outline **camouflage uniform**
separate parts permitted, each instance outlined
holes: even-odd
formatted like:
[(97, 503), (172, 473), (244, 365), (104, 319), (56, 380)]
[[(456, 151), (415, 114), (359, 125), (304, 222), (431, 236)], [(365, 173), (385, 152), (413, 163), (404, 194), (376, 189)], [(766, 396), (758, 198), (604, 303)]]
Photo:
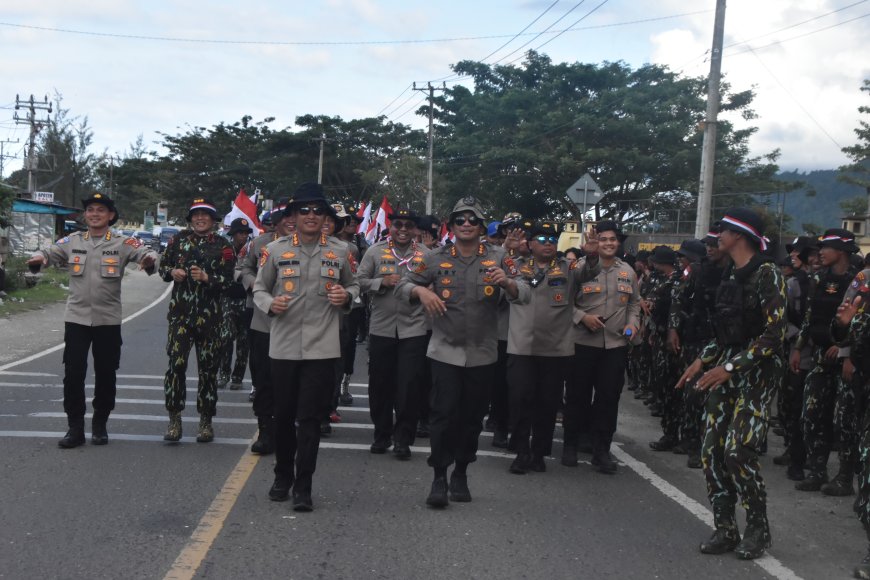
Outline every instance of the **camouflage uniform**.
[[(223, 346), (220, 355), (220, 363), (219, 373), (221, 384), (231, 380), (233, 389), (239, 389), (246, 373), (249, 354), (249, 346), (248, 333), (250, 322), (246, 312), (248, 295), (241, 282), (233, 281), (221, 296), (221, 310), (223, 314), (220, 332), (220, 339)], [(234, 249), (235, 261), (240, 261), (244, 256), (244, 251), (247, 247), (247, 243), (238, 250)], [(233, 364), (233, 348), (235, 344), (235, 364)]]
[[(221, 296), (232, 280), (235, 258), (231, 245), (227, 240), (213, 233), (201, 237), (191, 230), (184, 230), (169, 242), (160, 264), (159, 273), (166, 282), (173, 282), (168, 314), (168, 339), (166, 348), (169, 359), (169, 366), (165, 378), (166, 409), (171, 413), (181, 412), (185, 408), (186, 396), (185, 372), (191, 347), (196, 347), (199, 378), (197, 396), (197, 411), (202, 415), (210, 417), (216, 415), (218, 357), (222, 344), (216, 331), (222, 323)], [(181, 282), (174, 282), (171, 273), (174, 268), (189, 271), (194, 264), (204, 270), (209, 278), (207, 282), (194, 281), (189, 276)]]
[(680, 376), (680, 362), (679, 355), (672, 353), (666, 345), (672, 293), (674, 288), (680, 283), (681, 272), (676, 268), (670, 276), (662, 276), (650, 293), (653, 306), (650, 325), (653, 353), (653, 375), (651, 384), (661, 403), (661, 424), (664, 437), (670, 441), (666, 446), (669, 450), (679, 439), (679, 433), (682, 415), (682, 393), (673, 388)]
[[(637, 383), (637, 392), (634, 398), (644, 398), (653, 396), (651, 384), (653, 363), (651, 347), (648, 340), (650, 320), (641, 310), (640, 327), (644, 339), (635, 347), (631, 349), (630, 358), (630, 364), (634, 369), (633, 374)], [(653, 271), (647, 276), (639, 279), (639, 287), (642, 300), (649, 300), (652, 291), (658, 278), (658, 274)]]
[(744, 268), (729, 267), (718, 292), (714, 323), (716, 338), (702, 350), (700, 358), (706, 367), (733, 364), (732, 378), (726, 383), (710, 390), (705, 406), (706, 423), (702, 448), (702, 461), (709, 498), (713, 506), (716, 528), (738, 535), (734, 511), (738, 494), (747, 512), (747, 522), (767, 528), (765, 486), (760, 472), (759, 451), (767, 433), (772, 399), (781, 382), (784, 363), (782, 353), (786, 323), (785, 314), (785, 291), (781, 271), (774, 265), (757, 254)]

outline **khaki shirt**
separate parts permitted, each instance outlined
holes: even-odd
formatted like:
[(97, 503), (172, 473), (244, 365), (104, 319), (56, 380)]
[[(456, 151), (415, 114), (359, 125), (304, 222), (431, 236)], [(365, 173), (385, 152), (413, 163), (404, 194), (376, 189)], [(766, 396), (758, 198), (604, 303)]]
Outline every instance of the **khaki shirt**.
[[(510, 303), (510, 323), (507, 350), (508, 354), (555, 357), (574, 355), (574, 344), (571, 337), (573, 323), (572, 312), (572, 298), (581, 284), (596, 277), (600, 271), (599, 260), (595, 260), (590, 267), (585, 258), (571, 264), (563, 258), (555, 258), (548, 263), (539, 264), (532, 258), (518, 258), (519, 275), (528, 283), (531, 290), (531, 301), (527, 304)], [(540, 270), (544, 272), (541, 278)]]
[[(257, 276), (254, 286), (254, 305), (271, 318), (269, 357), (274, 359), (293, 360), (327, 359), (340, 357), (339, 325), (342, 310), (347, 312), (359, 295), (354, 263), (345, 243), (322, 235), (317, 243), (304, 246), (296, 233), (268, 244), (261, 254)], [(347, 304), (342, 308), (331, 305), (327, 297), (327, 288), (339, 283), (350, 295)], [(273, 298), (280, 295), (291, 297), (288, 310), (276, 317), (270, 310)]]
[[(640, 296), (636, 273), (628, 264), (617, 258), (610, 268), (602, 268), (599, 274), (592, 280), (584, 283), (575, 298), (574, 318), (574, 342), (581, 345), (608, 349), (627, 346), (629, 341), (623, 334), (624, 328), (629, 325), (639, 328), (639, 309)], [(580, 321), (586, 314), (602, 316), (607, 319), (604, 329), (592, 332)]]
[[(426, 254), (422, 263), (407, 277), (402, 279), (396, 291), (403, 300), (411, 301), (411, 291), (415, 285), (424, 286), (433, 285), (433, 291), (445, 302), (447, 309), (445, 314), (434, 319), (427, 355), (434, 360), (461, 367), (476, 367), (495, 363), (497, 359), (497, 309), (503, 290), (491, 282), (486, 269), (501, 266), (510, 277), (516, 277), (518, 273), (514, 260), (508, 257), (502, 248), (480, 244), (476, 253), (468, 258), (463, 258), (452, 244)], [(530, 288), (521, 278), (517, 278), (518, 297), (515, 301), (526, 304), (530, 298)]]
[[(121, 283), (126, 265), (131, 262), (137, 263), (150, 256), (156, 260), (159, 255), (146, 247), (137, 239), (115, 234), (109, 231), (103, 236), (94, 239), (88, 232), (77, 232), (60, 239), (47, 250), (38, 251), (33, 256), (43, 256), (51, 266), (68, 266), (70, 278), (68, 298), (64, 321), (89, 326), (120, 325), (122, 318)], [(155, 272), (153, 267), (146, 271), (149, 275)]]
[(389, 241), (384, 241), (369, 247), (359, 267), (358, 276), (361, 292), (369, 294), (371, 302), (371, 313), (369, 323), (369, 333), (378, 336), (403, 339), (425, 335), (427, 331), (425, 314), (420, 303), (403, 300), (396, 294), (395, 289), (382, 286), (384, 275), (397, 274), (405, 278), (424, 261), (424, 253), (413, 242), (402, 252)]
[[(248, 242), (239, 254), (235, 272), (235, 280), (241, 283), (248, 292), (249, 296), (246, 306), (253, 307), (253, 286), (257, 276), (259, 262), (263, 249), (270, 243), (280, 238), (278, 232), (268, 232), (260, 235)], [(254, 330), (266, 333), (270, 331), (271, 322), (266, 313), (254, 306), (250, 328)]]

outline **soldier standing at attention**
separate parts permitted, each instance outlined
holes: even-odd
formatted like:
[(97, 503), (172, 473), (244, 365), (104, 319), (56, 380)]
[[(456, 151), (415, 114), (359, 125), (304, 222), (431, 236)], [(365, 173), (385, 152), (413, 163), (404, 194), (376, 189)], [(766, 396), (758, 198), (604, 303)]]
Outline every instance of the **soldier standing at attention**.
[(618, 225), (612, 221), (602, 221), (596, 225), (600, 268), (592, 280), (583, 282), (579, 290), (569, 295), (574, 296), (573, 323), (573, 360), (566, 387), (565, 426), (565, 442), (563, 447), (562, 464), (571, 467), (577, 466), (577, 446), (580, 433), (585, 434), (591, 442), (593, 455), (592, 464), (601, 473), (614, 474), (618, 468), (610, 453), (610, 448), (617, 425), (618, 405), (623, 385), (627, 362), (629, 341), (638, 334), (640, 296), (636, 273), (616, 255), (620, 246)]
[[(419, 391), (426, 365), (427, 328), (423, 309), (419, 302), (413, 304), (399, 299), (394, 290), (401, 279), (407, 276), (422, 263), (424, 253), (413, 240), (419, 219), (410, 209), (399, 208), (390, 215), (390, 238), (370, 247), (363, 259), (358, 272), (360, 289), (371, 297), (372, 308), (369, 324), (369, 392), (370, 412), (374, 428), (374, 440), (370, 449), (373, 454), (384, 454), (394, 441), (393, 454), (399, 459), (405, 460), (411, 457), (410, 446), (414, 443), (419, 409)], [(392, 419), (395, 410), (395, 425)]]
[[(709, 498), (713, 506), (715, 531), (709, 540), (700, 544), (700, 551), (705, 554), (721, 554), (734, 550), (741, 559), (759, 558), (772, 543), (766, 511), (766, 491), (760, 471), (759, 453), (768, 429), (772, 399), (782, 380), (783, 355), (782, 351), (786, 325), (784, 283), (778, 267), (760, 252), (767, 248), (761, 216), (746, 208), (736, 208), (728, 211), (721, 221), (719, 248), (734, 261), (726, 271), (716, 296), (714, 329), (717, 337), (707, 345), (678, 381), (677, 388), (695, 388), (708, 393), (705, 409), (706, 422), (702, 447), (702, 461)], [(735, 507), (738, 496), (746, 510), (746, 529), (742, 540), (736, 523)], [(695, 386), (686, 384), (697, 378)]]
[[(231, 390), (241, 389), (248, 361), (249, 353), (248, 334), (250, 322), (246, 309), (247, 294), (241, 283), (234, 281), (222, 296), (223, 323), (221, 330), (224, 346), (221, 354), (218, 387), (223, 388), (229, 381)], [(248, 241), (249, 236), (253, 231), (246, 218), (237, 218), (232, 221), (228, 233), (238, 266), (240, 253)], [(233, 365), (233, 349), (235, 345), (235, 365)]]
[(428, 462), (434, 470), (434, 480), (426, 502), (430, 507), (442, 508), (448, 505), (447, 468), (455, 463), (449, 486), (450, 500), (461, 502), (471, 501), (466, 472), (468, 464), (476, 460), (478, 441), (487, 407), (497, 355), (497, 330), (494, 321), (502, 291), (511, 299), (524, 303), (529, 301), (530, 289), (525, 282), (508, 277), (504, 268), (513, 276), (517, 275), (516, 263), (500, 248), (480, 242), (485, 217), (478, 201), (473, 197), (465, 197), (456, 203), (450, 216), (450, 225), (455, 238), (454, 244), (431, 251), (407, 278), (401, 281), (397, 290), (404, 300), (420, 302), (427, 313), (434, 318), (432, 335), (427, 354), (432, 362), (432, 385), (429, 420), (431, 451)]
[(67, 266), (69, 273), (69, 294), (64, 320), (64, 410), (67, 416), (68, 432), (58, 443), (61, 448), (75, 448), (85, 443), (84, 418), (86, 410), (85, 383), (89, 348), (93, 355), (95, 376), (91, 444), (102, 445), (108, 444), (107, 420), (115, 405), (116, 376), (121, 354), (121, 283), (126, 265), (136, 261), (149, 275), (153, 274), (157, 254), (141, 244), (138, 239), (113, 234), (109, 229), (119, 218), (113, 200), (100, 193), (95, 193), (82, 202), (88, 231), (74, 233), (59, 240), (47, 250), (38, 251), (27, 261), (30, 266)]
[(166, 406), (170, 421), (163, 440), (178, 442), (183, 434), (181, 416), (186, 404), (186, 372), (189, 353), (195, 346), (198, 366), (197, 411), (200, 415), (197, 442), (211, 442), (214, 438), (212, 418), (216, 413), (219, 358), (223, 344), (218, 334), (222, 321), (221, 296), (232, 282), (235, 262), (235, 254), (229, 242), (213, 230), (219, 218), (214, 204), (200, 197), (191, 204), (187, 217), (190, 227), (171, 239), (161, 261), (159, 272), (164, 281), (173, 283), (169, 307), (167, 353), (169, 357), (169, 364), (165, 379)]
[(339, 335), (340, 313), (349, 311), (360, 291), (346, 243), (327, 237), (322, 231), (327, 215), (336, 216), (323, 195), (320, 184), (305, 183), (297, 189), (285, 210), (295, 221), (295, 232), (268, 245), (261, 254), (254, 290), (254, 305), (272, 317), (269, 350), (274, 401), (276, 465), (274, 482), (269, 492), (272, 501), (287, 501), (292, 486), (293, 510), (303, 512), (314, 510), (311, 493), (320, 439), (320, 419), (328, 413), (332, 403), (336, 365), (341, 354)]

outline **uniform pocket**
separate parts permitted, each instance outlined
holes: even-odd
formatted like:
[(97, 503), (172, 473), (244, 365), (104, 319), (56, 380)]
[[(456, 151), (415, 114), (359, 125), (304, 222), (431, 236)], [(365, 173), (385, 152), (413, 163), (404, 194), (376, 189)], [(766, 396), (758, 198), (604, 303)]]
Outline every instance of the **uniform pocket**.
[(498, 300), (499, 296), (499, 288), (493, 284), (478, 284), (477, 289), (477, 296), (478, 300), (483, 301), (494, 301)]
[(299, 283), (299, 270), (297, 266), (291, 267), (280, 267), (278, 271), (280, 288), (281, 294), (292, 296), (298, 296), (300, 292)]
[(340, 270), (338, 266), (322, 265), (321, 268), (321, 281), (318, 292), (319, 295), (325, 296), (330, 289), (337, 284), (340, 277)]
[(103, 258), (101, 261), (101, 276), (105, 278), (117, 278), (121, 276), (121, 270), (120, 261), (116, 258)]
[(69, 264), (69, 272), (71, 276), (81, 276), (84, 274), (87, 257), (88, 256), (84, 255), (74, 254)]

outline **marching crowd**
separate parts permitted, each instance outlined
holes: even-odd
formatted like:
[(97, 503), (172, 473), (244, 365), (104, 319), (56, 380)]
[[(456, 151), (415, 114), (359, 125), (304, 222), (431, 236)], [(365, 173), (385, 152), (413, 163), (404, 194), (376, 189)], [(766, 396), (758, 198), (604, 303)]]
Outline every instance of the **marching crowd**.
[[(555, 222), (525, 220), (517, 212), (487, 226), (483, 208), (473, 196), (459, 200), (447, 219), (453, 240), (439, 245), (440, 221), (403, 207), (393, 211), (384, 240), (368, 247), (358, 235), (354, 208), (328, 203), (319, 184), (305, 183), (266, 216), (267, 231), (255, 238), (245, 218), (234, 219), (225, 237), (216, 232), (217, 208), (205, 198), (192, 201), (187, 217), (190, 227), (171, 240), (162, 256), (111, 230), (119, 215), (113, 201), (101, 193), (82, 200), (87, 231), (66, 236), (28, 262), (69, 268), (70, 292), (65, 319), (64, 406), (70, 428), (58, 445), (70, 449), (84, 444), (85, 390), (88, 350), (93, 352), (95, 384), (90, 442), (99, 446), (108, 443), (107, 421), (115, 403), (115, 374), (121, 358), (121, 277), (131, 262), (173, 284), (169, 306), (165, 397), (169, 421), (164, 440), (181, 440), (188, 357), (196, 349), (198, 442), (211, 442), (220, 386), (239, 390), (248, 365), (252, 380), (251, 398), (259, 429), (251, 452), (275, 455), (275, 477), (268, 496), (276, 502), (291, 499), (294, 511), (312, 511), (312, 486), (320, 441), (338, 418), (338, 405), (354, 403), (348, 388), (359, 336), (368, 341), (370, 414), (375, 429), (370, 451), (408, 461), (416, 438), (429, 437), (433, 481), (425, 503), (434, 508), (472, 500), (467, 478), (484, 425), (494, 433), (491, 443), (514, 453), (509, 473), (546, 472), (559, 416), (565, 431), (560, 464), (576, 468), (579, 453), (590, 453), (595, 470), (614, 475), (619, 467), (610, 452), (624, 382), (661, 422), (662, 436), (648, 445), (655, 451), (685, 454), (688, 468), (702, 468), (714, 514), (715, 534), (699, 546), (702, 553), (757, 558), (772, 544), (759, 458), (766, 451), (769, 426), (785, 439), (786, 451), (775, 459), (799, 491), (852, 496), (857, 473), (856, 513), (870, 536), (870, 447), (863, 395), (870, 376), (870, 314), (864, 311), (870, 280), (851, 232), (832, 228), (819, 238), (800, 237), (786, 247), (790, 256), (778, 264), (770, 258), (761, 217), (745, 207), (728, 210), (703, 239), (626, 255), (618, 223), (599, 221), (583, 247), (558, 253), (559, 227)], [(840, 459), (836, 475), (830, 479), (826, 464), (833, 449)], [(857, 577), (870, 578), (870, 553), (854, 571)], [(747, 513), (742, 535), (735, 516), (738, 500)]]

